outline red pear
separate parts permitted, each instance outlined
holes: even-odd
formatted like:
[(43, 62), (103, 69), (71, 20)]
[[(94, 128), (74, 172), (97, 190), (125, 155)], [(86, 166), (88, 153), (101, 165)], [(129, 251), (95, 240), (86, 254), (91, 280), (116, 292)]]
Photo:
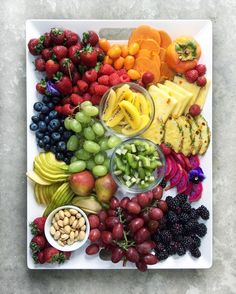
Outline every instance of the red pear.
[(113, 179), (111, 175), (112, 174), (107, 174), (106, 176), (98, 178), (95, 182), (95, 189), (97, 196), (97, 197), (100, 202), (104, 202), (109, 203), (110, 200), (114, 195), (117, 189), (117, 185)]
[(81, 196), (85, 196), (90, 194), (94, 187), (95, 183), (95, 181), (93, 175), (88, 171), (82, 171), (84, 172), (75, 173), (70, 175), (69, 180), (70, 186), (74, 193)]

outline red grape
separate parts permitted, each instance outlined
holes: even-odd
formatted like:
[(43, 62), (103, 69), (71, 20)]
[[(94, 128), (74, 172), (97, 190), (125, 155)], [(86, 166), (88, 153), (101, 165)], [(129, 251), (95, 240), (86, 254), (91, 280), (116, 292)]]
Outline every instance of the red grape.
[(112, 197), (110, 201), (110, 208), (114, 210), (119, 207), (119, 201), (116, 197)]
[(157, 257), (156, 256), (151, 254), (148, 254), (143, 257), (143, 261), (148, 265), (153, 265), (157, 263), (158, 261)]
[(150, 202), (149, 197), (146, 193), (142, 193), (138, 195), (137, 196), (138, 202), (141, 207), (145, 207), (148, 206), (149, 202)]
[(144, 223), (144, 220), (141, 218), (134, 218), (129, 224), (129, 228), (132, 233), (134, 233), (139, 230), (139, 229), (143, 227)]
[(139, 271), (143, 272), (147, 271), (147, 266), (145, 262), (143, 261), (139, 261), (136, 263), (136, 267), (137, 267)]
[(134, 248), (136, 247), (129, 247), (126, 253), (126, 257), (128, 261), (136, 263), (139, 261), (139, 257), (140, 258), (138, 253), (136, 249)]
[(93, 229), (90, 231), (89, 238), (90, 241), (95, 242), (99, 240), (101, 236), (101, 232), (96, 228), (94, 229)]
[(105, 223), (109, 228), (113, 228), (114, 225), (118, 223), (119, 223), (119, 219), (117, 217), (112, 216), (108, 217), (105, 221)]
[(94, 255), (94, 254), (98, 253), (99, 249), (99, 246), (96, 244), (93, 244), (89, 245), (86, 249), (86, 254), (90, 255)]
[(116, 211), (112, 209), (110, 209), (107, 211), (108, 215), (109, 216), (116, 216)]
[(120, 248), (119, 247), (115, 247), (112, 251), (111, 261), (114, 263), (117, 263), (122, 259), (124, 255), (124, 251)]
[(156, 232), (156, 231), (159, 226), (159, 222), (154, 220), (150, 220), (148, 223), (148, 230), (152, 233)]
[(90, 214), (88, 217), (89, 223), (90, 223), (90, 227), (91, 229), (98, 228), (98, 227), (100, 223), (99, 218), (98, 216), (94, 214)]
[(107, 217), (107, 212), (105, 210), (101, 210), (98, 215), (101, 222), (104, 222), (105, 220), (108, 216)]
[(119, 240), (123, 239), (124, 235), (124, 229), (122, 224), (120, 223), (116, 224), (115, 224), (112, 231), (112, 236), (114, 240)]
[(149, 201), (150, 203), (153, 199), (153, 195), (152, 191), (147, 191), (149, 192), (146, 192), (147, 197), (148, 195)]
[(105, 223), (103, 222), (102, 221), (99, 225), (98, 229), (101, 231), (107, 230), (106, 229), (107, 227)]
[(153, 79), (154, 81), (154, 76), (152, 72), (145, 72), (142, 76), (142, 81), (145, 86), (145, 88), (148, 84), (152, 83)]
[(152, 189), (154, 199), (159, 200), (162, 198), (163, 194), (163, 188), (160, 186), (155, 187), (153, 190)]
[(124, 213), (127, 224), (128, 223), (129, 223), (137, 216), (135, 215), (130, 214), (127, 212)]
[(142, 243), (137, 245), (136, 248), (139, 253), (143, 255), (149, 254), (151, 250), (155, 248), (156, 246), (155, 242), (151, 241), (146, 241)]
[(139, 244), (144, 242), (145, 241), (150, 238), (150, 232), (145, 228), (143, 227), (137, 231), (134, 237), (134, 240), (137, 241), (135, 242)]
[(128, 209), (129, 213), (135, 214), (139, 214), (141, 210), (141, 208), (139, 204), (134, 202), (129, 201), (131, 202), (128, 202), (127, 207), (127, 211)]
[(126, 209), (127, 203), (131, 200), (127, 197), (124, 197), (120, 202), (120, 207), (124, 209)]
[(102, 231), (101, 234), (101, 238), (104, 243), (108, 245), (112, 243), (112, 233), (108, 231)]
[(150, 212), (149, 210), (149, 215), (150, 219), (155, 220), (159, 220), (163, 217), (163, 213), (161, 209), (159, 208), (151, 208)]
[(138, 205), (138, 201), (137, 196), (135, 196), (131, 198), (131, 202), (137, 203)]
[(166, 212), (168, 209), (167, 203), (163, 200), (160, 200), (157, 205), (159, 209), (160, 208), (163, 212)]
[(148, 224), (149, 220), (150, 220), (148, 211), (143, 211), (145, 212), (142, 212), (141, 216), (146, 224), (147, 222)]

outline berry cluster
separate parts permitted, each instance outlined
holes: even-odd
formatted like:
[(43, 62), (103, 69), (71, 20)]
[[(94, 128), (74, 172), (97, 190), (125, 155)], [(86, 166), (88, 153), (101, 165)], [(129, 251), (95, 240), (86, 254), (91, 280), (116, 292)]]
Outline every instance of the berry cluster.
[(204, 223), (199, 223), (198, 220), (200, 217), (205, 220), (209, 219), (209, 212), (205, 206), (201, 206), (197, 209), (191, 207), (191, 206), (187, 201), (187, 195), (183, 194), (179, 194), (173, 198), (174, 197), (169, 196), (165, 199), (168, 207), (168, 211), (164, 218), (163, 218), (159, 227), (155, 234), (152, 235), (152, 240), (156, 243), (155, 252), (158, 259), (161, 260), (167, 259), (171, 255), (177, 254), (180, 256), (185, 255), (188, 249), (192, 256), (198, 259), (201, 255), (199, 248), (201, 244), (201, 238), (205, 236), (207, 232), (207, 229)]

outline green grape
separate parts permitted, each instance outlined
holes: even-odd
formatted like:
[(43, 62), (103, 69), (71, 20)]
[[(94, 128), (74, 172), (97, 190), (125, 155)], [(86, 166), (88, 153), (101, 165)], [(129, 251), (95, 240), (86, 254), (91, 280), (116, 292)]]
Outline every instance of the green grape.
[(87, 160), (90, 159), (91, 156), (92, 155), (83, 149), (78, 149), (80, 150), (76, 151), (75, 156), (76, 154), (77, 159), (83, 160)]
[(83, 124), (85, 123), (89, 123), (91, 119), (90, 117), (86, 115), (83, 111), (81, 111), (77, 113), (75, 117), (77, 121)]
[(76, 151), (78, 149), (79, 145), (79, 140), (76, 135), (72, 135), (69, 139), (67, 143), (67, 150), (72, 151)]
[(82, 127), (80, 123), (75, 119), (72, 119), (70, 122), (70, 124), (71, 130), (77, 133), (80, 133), (82, 131)]
[(83, 108), (83, 112), (88, 116), (93, 117), (93, 116), (97, 116), (99, 112), (98, 108), (94, 106), (87, 106)]
[(89, 101), (85, 101), (81, 103), (80, 106), (82, 110), (86, 107), (88, 106), (92, 106), (92, 103)]
[(111, 136), (108, 140), (108, 146), (110, 149), (114, 148), (121, 143), (122, 140), (120, 140), (122, 139), (116, 136)]
[(79, 159), (75, 156), (73, 156), (70, 161), (72, 163), (78, 160)]
[(101, 141), (100, 139), (98, 143), (100, 147), (101, 151), (104, 151), (109, 149), (108, 144), (108, 139), (104, 137), (103, 139), (102, 137)]
[(108, 171), (106, 167), (103, 165), (97, 165), (93, 167), (92, 172), (94, 176), (99, 177), (104, 176), (106, 175)]
[(64, 125), (67, 130), (71, 130), (71, 124), (72, 118), (71, 117), (67, 117), (64, 121)]
[(96, 154), (97, 153), (100, 151), (100, 146), (96, 143), (92, 141), (88, 141), (90, 140), (84, 142), (83, 147), (87, 152)]
[(95, 165), (96, 165), (93, 159), (88, 159), (90, 160), (86, 161), (86, 167), (88, 170), (92, 170)]
[(76, 161), (70, 164), (69, 167), (69, 172), (73, 173), (80, 172), (84, 170), (85, 170), (86, 166), (86, 165), (85, 161), (78, 160), (80, 161)]
[(105, 157), (103, 153), (101, 152), (100, 152), (96, 154), (94, 158), (95, 163), (99, 165), (104, 163)]
[(104, 135), (105, 131), (101, 123), (97, 122), (93, 124), (92, 128), (95, 134), (100, 137)]
[(83, 132), (84, 136), (87, 140), (94, 141), (96, 137), (94, 132), (92, 128), (92, 127), (89, 126), (89, 127), (84, 128)]
[(103, 163), (103, 164), (107, 169), (109, 172), (110, 166), (110, 158), (106, 158), (104, 162)]

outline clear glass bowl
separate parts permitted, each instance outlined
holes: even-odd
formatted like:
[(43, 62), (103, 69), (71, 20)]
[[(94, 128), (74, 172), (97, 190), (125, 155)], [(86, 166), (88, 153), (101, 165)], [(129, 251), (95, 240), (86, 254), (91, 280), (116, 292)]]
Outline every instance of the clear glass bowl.
[[(110, 134), (119, 136), (124, 138), (128, 138), (140, 136), (142, 134), (148, 129), (153, 121), (155, 114), (155, 108), (153, 99), (146, 89), (136, 83), (121, 83), (114, 86), (109, 88), (109, 89), (103, 96), (100, 103), (99, 108), (99, 117), (104, 127)], [(131, 135), (126, 135), (117, 131), (112, 128), (109, 127), (103, 119), (102, 116), (106, 102), (106, 100), (111, 89), (116, 90), (126, 84), (128, 84), (130, 88), (133, 92), (138, 92), (142, 94), (143, 94), (150, 106), (150, 110), (149, 117), (150, 115), (150, 120), (145, 127), (135, 133)]]
[[(112, 156), (111, 154), (110, 169), (111, 173), (114, 180), (117, 184), (119, 188), (120, 189), (124, 192), (133, 193), (131, 194), (136, 193), (136, 194), (149, 191), (153, 189), (155, 187), (161, 182), (164, 177), (166, 169), (166, 164), (165, 157), (160, 147), (152, 142), (152, 141), (142, 138), (138, 137), (136, 137), (124, 141), (117, 146), (113, 151)], [(130, 187), (126, 186), (121, 180), (120, 177), (114, 174), (116, 164), (115, 163), (116, 153), (117, 149), (121, 148), (124, 144), (133, 142), (136, 140), (144, 141), (154, 146), (156, 151), (158, 152), (162, 166), (158, 168), (157, 168), (153, 171), (153, 175), (155, 178), (154, 182), (148, 186), (149, 187), (143, 189), (141, 188), (136, 184), (134, 186)]]

